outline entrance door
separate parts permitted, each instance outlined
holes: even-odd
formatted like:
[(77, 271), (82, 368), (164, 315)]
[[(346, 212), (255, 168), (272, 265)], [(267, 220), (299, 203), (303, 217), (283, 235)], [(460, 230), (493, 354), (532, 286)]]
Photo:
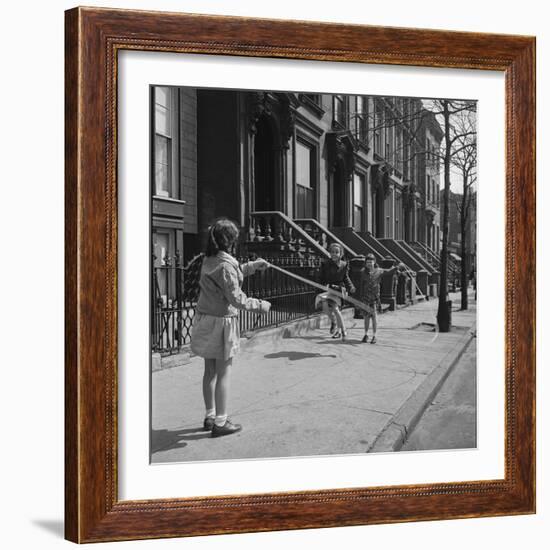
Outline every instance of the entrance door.
[(385, 205), (384, 194), (382, 189), (378, 188), (375, 194), (375, 202), (374, 200), (375, 208), (375, 236), (378, 238), (382, 238), (386, 235), (384, 233), (385, 211)]
[(277, 180), (276, 175), (276, 161), (273, 134), (269, 123), (265, 117), (261, 117), (256, 126), (257, 130), (254, 146), (254, 210), (259, 211), (272, 211), (277, 209), (276, 198), (276, 184)]
[(342, 227), (346, 225), (345, 200), (345, 186), (343, 170), (341, 163), (338, 163), (333, 176), (332, 195), (333, 212), (331, 225), (334, 227)]

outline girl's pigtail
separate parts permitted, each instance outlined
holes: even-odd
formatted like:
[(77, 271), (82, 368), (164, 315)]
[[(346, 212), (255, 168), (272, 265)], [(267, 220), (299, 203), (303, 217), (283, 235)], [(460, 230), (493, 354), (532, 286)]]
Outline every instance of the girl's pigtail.
[(213, 224), (209, 229), (207, 244), (206, 251), (206, 256), (215, 256), (219, 251), (219, 247), (215, 237), (214, 232), (215, 225)]

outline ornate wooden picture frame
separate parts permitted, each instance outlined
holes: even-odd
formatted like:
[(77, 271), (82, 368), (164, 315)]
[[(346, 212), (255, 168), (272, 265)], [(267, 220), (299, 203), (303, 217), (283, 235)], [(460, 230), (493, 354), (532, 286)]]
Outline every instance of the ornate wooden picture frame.
[[(90, 542), (321, 527), (535, 513), (535, 41), (533, 37), (210, 16), (87, 8), (76, 8), (66, 12), (66, 171), (66, 354), (65, 426), (66, 448), (66, 539), (77, 542)], [(506, 123), (505, 382), (505, 478), (464, 482), (227, 496), (125, 501), (118, 498), (117, 250), (117, 55), (124, 50), (262, 57), (428, 67), (463, 68), (504, 72), (505, 80)]]

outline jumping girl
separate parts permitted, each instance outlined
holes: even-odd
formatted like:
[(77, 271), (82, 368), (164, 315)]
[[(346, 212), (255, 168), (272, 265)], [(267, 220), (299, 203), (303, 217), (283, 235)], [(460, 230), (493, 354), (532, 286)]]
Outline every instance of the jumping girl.
[(269, 312), (271, 306), (269, 302), (247, 297), (241, 289), (244, 277), (265, 269), (269, 266), (265, 260), (259, 259), (240, 266), (234, 255), (239, 232), (237, 226), (226, 218), (218, 220), (210, 227), (205, 255), (202, 263), (199, 283), (200, 291), (191, 333), (191, 350), (205, 361), (202, 389), (206, 411), (204, 422), (204, 429), (211, 432), (212, 438), (236, 433), (242, 429), (241, 425), (232, 423), (227, 416), (230, 381), (230, 373), (233, 360), (239, 349), (240, 339), (238, 310), (241, 309), (263, 313)]
[[(339, 243), (332, 243), (329, 247), (330, 259), (324, 260), (321, 266), (320, 282), (325, 285), (341, 293), (347, 290), (351, 294), (355, 293), (355, 288), (349, 277), (349, 271), (348, 264), (342, 259), (343, 255), (343, 249)], [(331, 295), (330, 291), (320, 296), (322, 303), (323, 310), (328, 316), (331, 322), (330, 328), (330, 332), (333, 338), (342, 338), (344, 341), (347, 335), (340, 310), (341, 304), (341, 299), (335, 295)]]

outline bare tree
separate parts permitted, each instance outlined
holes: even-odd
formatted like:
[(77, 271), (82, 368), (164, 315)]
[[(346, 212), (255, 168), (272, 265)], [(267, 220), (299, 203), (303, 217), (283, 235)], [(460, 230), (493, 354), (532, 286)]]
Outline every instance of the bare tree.
[(461, 135), (457, 140), (457, 151), (452, 160), (452, 164), (458, 171), (462, 180), (462, 194), (456, 205), (460, 218), (461, 246), (461, 310), (468, 310), (468, 279), (471, 268), (468, 232), (471, 224), (471, 210), (473, 203), (474, 190), (477, 180), (477, 146), (475, 129), (476, 121), (471, 111), (465, 111), (457, 119), (455, 126)]
[[(359, 115), (364, 119), (370, 146), (376, 151), (381, 149), (376, 141), (379, 134), (383, 130), (397, 131), (401, 128), (406, 128), (408, 138), (395, 145), (393, 152), (393, 163), (404, 175), (407, 171), (404, 167), (412, 160), (423, 154), (428, 166), (428, 157), (442, 166), (444, 183), (441, 230), (440, 288), (437, 318), (439, 329), (443, 333), (450, 331), (450, 313), (448, 305), (449, 237), (449, 209), (451, 178), (451, 167), (463, 155), (469, 156), (469, 162), (473, 162), (473, 167), (469, 170), (467, 179), (470, 190), (475, 180), (476, 140), (476, 129), (475, 122), (476, 102), (468, 100), (436, 99), (430, 100), (415, 100), (404, 104), (408, 109), (395, 109), (396, 98), (379, 98), (385, 104), (383, 117), (378, 116), (376, 108), (365, 116)], [(422, 136), (417, 135), (428, 112), (434, 114), (442, 129), (444, 135), (440, 150), (426, 151)], [(462, 208), (461, 228), (463, 235), (467, 228), (468, 213), (471, 205), (471, 193), (464, 194), (466, 201)], [(386, 151), (382, 150), (381, 156), (386, 157)]]
[(443, 224), (441, 255), (440, 289), (437, 318), (440, 332), (449, 332), (451, 320), (447, 297), (448, 291), (448, 271), (447, 273), (449, 250), (449, 205), (451, 178), (451, 167), (453, 160), (463, 151), (471, 147), (470, 140), (476, 136), (475, 126), (467, 128), (458, 123), (460, 119), (469, 113), (473, 114), (476, 110), (476, 103), (472, 101), (442, 99), (430, 100), (430, 110), (440, 118), (444, 133), (444, 137), (440, 154), (443, 160), (444, 178), (443, 209)]

